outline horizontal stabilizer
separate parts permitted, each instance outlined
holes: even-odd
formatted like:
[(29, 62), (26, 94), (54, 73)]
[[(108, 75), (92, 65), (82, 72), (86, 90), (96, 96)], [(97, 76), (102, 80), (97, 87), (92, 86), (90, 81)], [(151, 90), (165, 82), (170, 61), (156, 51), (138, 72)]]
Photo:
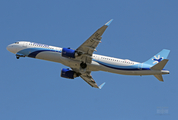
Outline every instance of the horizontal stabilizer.
[(153, 70), (162, 70), (168, 61), (168, 59), (165, 59), (163, 60), (152, 67), (150, 68)]
[(160, 74), (156, 75), (154, 75), (158, 80), (163, 82), (164, 81), (162, 75)]

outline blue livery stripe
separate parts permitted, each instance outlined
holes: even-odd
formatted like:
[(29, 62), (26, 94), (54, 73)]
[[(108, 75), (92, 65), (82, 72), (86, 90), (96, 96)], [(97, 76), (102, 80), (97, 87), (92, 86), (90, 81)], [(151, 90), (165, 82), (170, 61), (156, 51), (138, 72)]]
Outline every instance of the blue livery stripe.
[(33, 52), (28, 55), (28, 57), (30, 57), (35, 58), (38, 53), (46, 51), (51, 51), (49, 50), (40, 50)]
[(92, 60), (100, 64), (101, 65), (102, 65), (109, 68), (120, 70), (150, 70), (150, 68), (138, 68), (138, 63), (137, 65), (127, 66), (123, 66), (113, 65), (106, 63), (95, 60)]
[(41, 52), (49, 51), (53, 52), (57, 52), (61, 53), (61, 51), (57, 50), (50, 49), (40, 48), (26, 48), (28, 49), (24, 49), (18, 52), (19, 53), (24, 55), (25, 56), (31, 57), (34, 58), (38, 55), (36, 54), (39, 54)]

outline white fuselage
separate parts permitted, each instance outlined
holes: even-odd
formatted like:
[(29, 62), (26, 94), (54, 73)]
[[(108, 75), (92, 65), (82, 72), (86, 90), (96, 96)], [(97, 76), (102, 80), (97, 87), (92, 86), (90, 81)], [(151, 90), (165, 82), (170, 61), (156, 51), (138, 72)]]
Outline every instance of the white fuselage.
[[(163, 74), (167, 74), (170, 72), (166, 70), (156, 71), (158, 70), (151, 70), (150, 68), (151, 66), (150, 65), (132, 61), (126, 59), (126, 60), (116, 58), (105, 56), (94, 54), (93, 53), (91, 65), (87, 63), (87, 66), (86, 71), (102, 71), (114, 73), (118, 74), (129, 75), (148, 75)], [(7, 50), (17, 55), (17, 54), (21, 54), (25, 56), (23, 57), (31, 57), (44, 60), (60, 63), (71, 68), (78, 68), (76, 69), (80, 70), (80, 65), (81, 61), (73, 58), (69, 58), (63, 57), (61, 55), (62, 48), (58, 47), (41, 44), (36, 43), (32, 42), (21, 41), (21, 42), (14, 43), (9, 45), (7, 48)]]

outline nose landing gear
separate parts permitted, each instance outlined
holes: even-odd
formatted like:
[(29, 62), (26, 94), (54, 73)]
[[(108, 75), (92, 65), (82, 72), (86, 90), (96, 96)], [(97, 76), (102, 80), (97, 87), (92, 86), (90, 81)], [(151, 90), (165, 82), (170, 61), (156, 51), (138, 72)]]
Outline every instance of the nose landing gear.
[(16, 55), (17, 60), (18, 59), (21, 57), (25, 57), (25, 55), (18, 53)]

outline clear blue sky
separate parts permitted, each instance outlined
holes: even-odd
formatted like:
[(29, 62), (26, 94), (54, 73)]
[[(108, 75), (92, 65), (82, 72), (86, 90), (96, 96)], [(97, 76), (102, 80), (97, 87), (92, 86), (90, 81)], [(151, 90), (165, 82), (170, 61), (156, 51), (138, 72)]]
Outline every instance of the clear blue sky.
[[(178, 120), (178, 81), (177, 72), (178, 32), (178, 2), (174, 0), (169, 1), (165, 0), (129, 0), (125, 1), (113, 0), (92, 0), (88, 1), (80, 0), (26, 0), (0, 0), (0, 49), (1, 53), (0, 68), (0, 120), (92, 120), (143, 120)], [(19, 40), (23, 40), (63, 47), (77, 48), (81, 44), (100, 27), (110, 19), (114, 19), (103, 35), (102, 43), (97, 48), (96, 54), (99, 54), (142, 62), (145, 61), (164, 48), (172, 50), (169, 56), (170, 60), (165, 68), (170, 70), (170, 75), (163, 75), (165, 82), (160, 82), (153, 76), (127, 76), (116, 74), (101, 72), (93, 72), (92, 75), (98, 84), (105, 82), (107, 83), (101, 90), (92, 88), (80, 78), (72, 80), (59, 77), (60, 72), (62, 68), (67, 68), (66, 66), (56, 63), (29, 58), (21, 58), (17, 60), (14, 55), (6, 50), (7, 45)], [(167, 112), (162, 115), (159, 114), (160, 107)]]

